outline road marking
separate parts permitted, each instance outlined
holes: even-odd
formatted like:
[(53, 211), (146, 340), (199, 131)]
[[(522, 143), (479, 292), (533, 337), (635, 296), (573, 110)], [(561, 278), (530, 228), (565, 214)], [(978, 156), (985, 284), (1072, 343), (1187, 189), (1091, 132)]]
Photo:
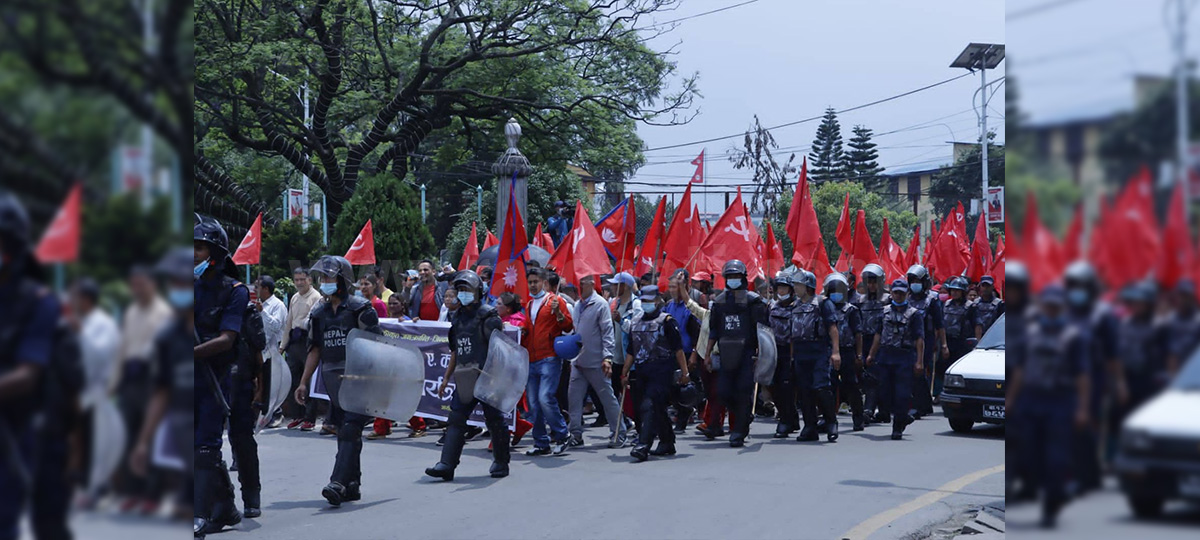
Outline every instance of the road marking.
[(863, 540), (880, 529), (903, 516), (930, 505), (948, 496), (985, 477), (1005, 471), (1005, 465), (1001, 464), (990, 468), (970, 473), (949, 482), (913, 500), (877, 514), (866, 520), (840, 536), (844, 540)]

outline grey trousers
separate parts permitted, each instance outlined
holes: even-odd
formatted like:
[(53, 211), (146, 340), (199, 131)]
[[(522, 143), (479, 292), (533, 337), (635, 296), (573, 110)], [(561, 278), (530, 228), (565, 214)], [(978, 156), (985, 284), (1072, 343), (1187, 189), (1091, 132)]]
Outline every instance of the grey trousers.
[[(581, 437), (583, 432), (582, 418), (584, 402), (589, 384), (594, 389), (600, 400), (606, 416), (609, 421), (610, 433), (624, 437), (625, 433), (624, 422), (616, 422), (620, 415), (620, 408), (609, 377), (604, 376), (603, 367), (585, 368), (579, 368), (572, 363), (569, 382), (568, 394), (569, 420), (569, 431), (573, 436)], [(619, 368), (615, 365), (614, 370)]]

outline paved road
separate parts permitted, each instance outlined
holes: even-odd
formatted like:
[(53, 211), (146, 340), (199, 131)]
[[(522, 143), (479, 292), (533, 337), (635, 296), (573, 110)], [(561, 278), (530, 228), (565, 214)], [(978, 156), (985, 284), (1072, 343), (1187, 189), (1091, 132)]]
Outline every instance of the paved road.
[(1109, 538), (1136, 538), (1140, 540), (1179, 539), (1195, 539), (1200, 537), (1200, 505), (1191, 505), (1181, 502), (1169, 504), (1161, 518), (1153, 521), (1136, 520), (1114, 480), (1110, 479), (1105, 489), (1072, 502), (1065, 508), (1060, 516), (1058, 528), (1053, 531), (1044, 531), (1037, 527), (1040, 515), (1039, 506), (1031, 503), (1013, 504), (1008, 507), (1006, 517), (1007, 533), (1021, 539), (1082, 539)]
[(490, 460), (485, 441), (468, 443), (454, 483), (444, 483), (423, 476), (423, 470), (439, 459), (436, 435), (404, 440), (405, 429), (385, 441), (365, 441), (362, 462), (364, 473), (363, 501), (332, 508), (318, 495), (333, 465), (334, 438), (296, 431), (270, 430), (259, 436), (263, 481), (263, 516), (215, 537), (223, 540), (321, 538), (352, 540), (382, 538), (689, 538), (841, 538), (854, 529), (854, 540), (917, 536), (966, 507), (1003, 499), (1003, 428), (979, 427), (970, 435), (953, 434), (940, 414), (912, 424), (905, 441), (889, 441), (890, 426), (871, 426), (865, 432), (845, 434), (837, 444), (772, 440), (773, 423), (756, 422), (746, 448), (732, 449), (723, 441), (710, 442), (689, 433), (680, 439), (678, 456), (631, 464), (627, 451), (604, 448), (606, 430), (589, 430), (586, 445), (563, 456), (531, 458), (514, 454), (511, 477), (495, 481), (486, 475)]

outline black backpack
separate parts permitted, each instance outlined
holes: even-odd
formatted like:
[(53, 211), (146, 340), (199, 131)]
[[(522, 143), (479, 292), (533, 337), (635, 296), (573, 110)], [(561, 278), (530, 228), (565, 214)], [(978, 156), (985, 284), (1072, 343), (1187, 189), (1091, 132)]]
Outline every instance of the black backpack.
[[(69, 406), (81, 394), (85, 381), (79, 337), (60, 318), (55, 325), (50, 361), (39, 384), (38, 404), (50, 404), (53, 408), (51, 418), (61, 422), (63, 427), (70, 428), (77, 420), (75, 406)], [(17, 320), (22, 321), (30, 321), (39, 298), (51, 293), (32, 281), (26, 280), (20, 284), (18, 297), (15, 303), (17, 309), (22, 310)], [(16, 345), (16, 339), (22, 334), (18, 328), (8, 335), (0, 338), (0, 346), (11, 351)]]

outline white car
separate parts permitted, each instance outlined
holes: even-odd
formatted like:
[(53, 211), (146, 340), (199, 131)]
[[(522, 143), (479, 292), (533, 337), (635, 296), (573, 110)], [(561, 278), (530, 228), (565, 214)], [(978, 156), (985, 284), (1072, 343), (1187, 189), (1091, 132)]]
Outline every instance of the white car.
[(1002, 314), (988, 330), (972, 351), (962, 357), (948, 368), (945, 375), (943, 391), (938, 399), (953, 431), (962, 433), (971, 431), (975, 423), (985, 423), (1003, 425), (1005, 421), (1005, 318)]
[(1166, 390), (1138, 408), (1125, 420), (1121, 430), (1120, 445), (1114, 464), (1121, 486), (1135, 515), (1141, 519), (1159, 516), (1167, 499), (1189, 499), (1200, 502), (1200, 351), (1197, 351)]

